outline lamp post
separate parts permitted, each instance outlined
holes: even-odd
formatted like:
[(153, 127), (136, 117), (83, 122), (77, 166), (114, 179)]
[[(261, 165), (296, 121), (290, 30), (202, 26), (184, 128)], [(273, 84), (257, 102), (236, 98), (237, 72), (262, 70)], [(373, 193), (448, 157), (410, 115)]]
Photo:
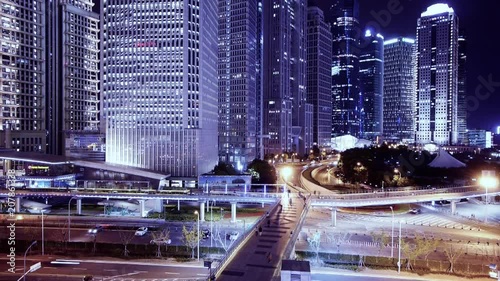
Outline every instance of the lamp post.
[(41, 212), (42, 216), (41, 216), (42, 232), (42, 257), (44, 254), (44, 211), (42, 208)]
[[(24, 263), (23, 272), (25, 275), (26, 271), (26, 257), (27, 253), (31, 247), (35, 245), (36, 243), (37, 245), (37, 241), (33, 241), (30, 246), (26, 249), (24, 256)], [(24, 279), (22, 280), (25, 280), (25, 276)]]
[(71, 218), (70, 211), (71, 201), (74, 199), (76, 199), (76, 197), (73, 197), (69, 200), (68, 205), (68, 242), (72, 241), (71, 240), (71, 237), (70, 233), (71, 227), (70, 228), (71, 221), (70, 216)]
[(485, 215), (485, 222), (487, 222), (488, 212), (488, 188), (493, 188), (497, 187), (498, 183), (498, 179), (496, 177), (489, 175), (485, 175), (487, 176), (481, 176), (479, 184), (485, 188), (485, 202), (486, 206)]
[(200, 241), (199, 237), (200, 229), (200, 225), (199, 212), (197, 211), (195, 211), (195, 213), (197, 216), (197, 234), (196, 236), (198, 245), (197, 246), (197, 259), (199, 262), (200, 258)]
[(394, 246), (394, 213), (393, 208), (391, 205), (390, 207), (392, 214), (392, 223), (391, 240), (391, 258), (393, 258)]
[(211, 220), (210, 223), (210, 247), (214, 246), (213, 245), (213, 203), (210, 207)]
[(399, 251), (398, 256), (398, 264), (397, 262), (398, 270), (398, 274), (400, 273), (401, 265), (401, 228), (402, 222), (400, 219), (399, 224), (399, 242), (398, 253)]

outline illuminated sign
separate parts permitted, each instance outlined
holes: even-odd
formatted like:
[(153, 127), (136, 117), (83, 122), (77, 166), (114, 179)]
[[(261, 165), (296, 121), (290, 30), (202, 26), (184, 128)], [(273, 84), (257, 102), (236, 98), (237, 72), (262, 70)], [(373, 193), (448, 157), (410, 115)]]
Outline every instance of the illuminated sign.
[(48, 170), (49, 168), (49, 166), (28, 166), (28, 169), (35, 170)]

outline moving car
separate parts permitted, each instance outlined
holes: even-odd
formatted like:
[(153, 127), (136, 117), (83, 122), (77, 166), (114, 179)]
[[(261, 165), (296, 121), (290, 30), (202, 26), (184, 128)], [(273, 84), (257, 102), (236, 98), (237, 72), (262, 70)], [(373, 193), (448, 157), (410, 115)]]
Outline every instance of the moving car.
[(409, 211), (411, 214), (420, 214), (421, 212), (421, 210), (417, 208), (414, 208)]
[(143, 236), (148, 232), (148, 228), (146, 227), (141, 227), (137, 229), (135, 233), (135, 236)]
[(103, 226), (99, 225), (97, 225), (97, 226), (88, 230), (88, 233), (91, 234), (97, 234), (99, 232), (103, 231)]
[(207, 229), (205, 229), (201, 231), (202, 237), (202, 239), (207, 239), (209, 238), (211, 234), (209, 230)]
[(154, 239), (150, 241), (150, 244), (162, 245), (166, 245), (171, 244), (171, 239), (161, 238), (157, 238), (159, 239)]
[(229, 241), (234, 241), (238, 239), (239, 235), (239, 232), (235, 231), (233, 231), (227, 234), (226, 235), (226, 239), (231, 240)]

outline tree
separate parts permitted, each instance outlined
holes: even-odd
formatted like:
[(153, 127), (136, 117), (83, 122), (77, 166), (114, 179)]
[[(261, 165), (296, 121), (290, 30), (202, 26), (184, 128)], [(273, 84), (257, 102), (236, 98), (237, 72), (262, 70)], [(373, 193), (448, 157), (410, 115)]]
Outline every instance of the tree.
[(186, 227), (187, 226), (183, 226), (182, 232), (183, 236), (183, 241), (186, 246), (191, 249), (192, 254), (191, 258), (194, 259), (194, 250), (197, 246), (200, 239), (200, 236), (197, 230), (196, 230), (193, 225), (189, 231)]
[(129, 253), (128, 246), (135, 236), (135, 233), (131, 231), (128, 231), (124, 229), (121, 229), (119, 232), (119, 237), (120, 241), (124, 247), (123, 254), (127, 258)]
[(248, 168), (251, 172), (252, 176), (252, 183), (267, 184), (275, 184), (277, 180), (277, 176), (276, 169), (267, 161), (262, 160), (258, 159), (254, 159), (248, 166)]
[(220, 161), (215, 167), (214, 165), (213, 173), (216, 175), (238, 175), (239, 173), (231, 164)]
[(449, 273), (453, 273), (454, 271), (454, 265), (457, 260), (466, 252), (466, 248), (462, 246), (458, 245), (454, 245), (453, 243), (449, 243), (445, 248), (444, 253), (450, 263)]
[(321, 241), (321, 233), (318, 231), (317, 230), (314, 234), (309, 237), (307, 237), (307, 241), (316, 254), (316, 262), (319, 263), (319, 252)]
[(65, 251), (67, 248), (67, 221), (60, 221), (57, 225), (56, 230), (55, 228), (53, 232), (50, 232), (50, 238), (59, 245), (64, 246)]
[(220, 222), (214, 224), (213, 232), (212, 235), (211, 233), (212, 237), (216, 243), (220, 243), (221, 246), (224, 250), (227, 254), (227, 252), (233, 241), (230, 241), (230, 243), (227, 243), (227, 239), (225, 239), (225, 235), (223, 236), (222, 237)]
[[(161, 249), (162, 243), (158, 241), (169, 241), (170, 233), (168, 229), (166, 229), (164, 228), (159, 231), (152, 232), (152, 236), (153, 240), (151, 241), (157, 241), (155, 243), (157, 247), (156, 253), (156, 257), (158, 258), (162, 257), (161, 253)], [(168, 245), (168, 243), (164, 243), (166, 252)]]
[(347, 242), (350, 239), (351, 235), (350, 233), (346, 232), (339, 232), (337, 233), (329, 233), (327, 234), (327, 238), (329, 241), (337, 246), (337, 252), (341, 251), (340, 250), (340, 245)]
[[(390, 240), (389, 235), (383, 232), (378, 233), (372, 232), (371, 233), (372, 239), (374, 243), (378, 246), (378, 255), (380, 255), (381, 250), (388, 244)], [(377, 259), (378, 261), (378, 257), (376, 257)]]

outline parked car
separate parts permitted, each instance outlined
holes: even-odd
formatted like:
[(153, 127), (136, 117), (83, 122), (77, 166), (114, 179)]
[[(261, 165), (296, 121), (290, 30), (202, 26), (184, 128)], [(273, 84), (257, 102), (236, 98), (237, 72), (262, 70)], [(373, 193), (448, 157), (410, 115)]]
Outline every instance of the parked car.
[(154, 244), (158, 245), (158, 244), (162, 245), (166, 245), (171, 244), (171, 239), (161, 238), (157, 239), (154, 239), (150, 241), (150, 244)]
[(239, 232), (235, 231), (233, 231), (227, 234), (226, 235), (226, 239), (231, 240), (229, 241), (234, 241), (238, 239), (239, 235)]
[(201, 231), (202, 237), (202, 239), (208, 239), (210, 236), (211, 235), (210, 230), (206, 229), (204, 229)]
[(414, 208), (409, 211), (411, 214), (420, 214), (421, 212), (421, 210), (417, 208)]
[(102, 227), (104, 226), (98, 225), (97, 226), (88, 230), (88, 233), (91, 234), (97, 234), (99, 232), (103, 231), (104, 228)]
[(135, 233), (135, 236), (143, 236), (148, 232), (148, 228), (146, 227), (141, 227), (137, 229)]

